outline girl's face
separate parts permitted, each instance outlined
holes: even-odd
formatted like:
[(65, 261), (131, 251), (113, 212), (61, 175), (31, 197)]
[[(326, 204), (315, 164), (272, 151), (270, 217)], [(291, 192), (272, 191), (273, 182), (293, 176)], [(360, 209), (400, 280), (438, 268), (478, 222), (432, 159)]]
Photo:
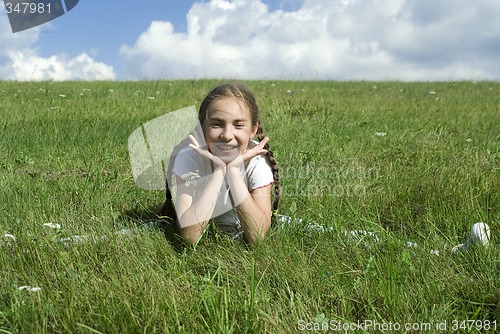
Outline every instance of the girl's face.
[(230, 98), (224, 98), (211, 103), (207, 111), (207, 116), (205, 120), (205, 138), (209, 151), (220, 158), (226, 163), (230, 162), (247, 149), (250, 139), (254, 137), (257, 131), (258, 125), (252, 126), (250, 111), (235, 100)]

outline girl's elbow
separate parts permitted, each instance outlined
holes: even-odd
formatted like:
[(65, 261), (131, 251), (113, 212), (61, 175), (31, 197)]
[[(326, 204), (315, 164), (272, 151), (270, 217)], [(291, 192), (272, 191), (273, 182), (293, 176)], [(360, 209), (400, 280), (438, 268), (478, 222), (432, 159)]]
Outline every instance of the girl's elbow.
[(184, 240), (189, 246), (193, 246), (199, 241), (201, 236), (198, 236), (194, 237), (190, 235), (191, 236), (183, 236)]
[(202, 231), (200, 227), (195, 225), (184, 227), (180, 227), (183, 225), (179, 225), (179, 233), (186, 243), (190, 245), (194, 245), (198, 242), (201, 237), (202, 233)]
[(195, 245), (200, 239), (201, 237), (201, 233), (197, 233), (192, 231), (186, 231), (186, 229), (185, 228), (180, 230), (180, 234), (183, 239), (185, 243), (191, 246)]
[(248, 233), (245, 238), (245, 239), (248, 244), (255, 245), (263, 241), (265, 238), (268, 232), (268, 229), (261, 231), (257, 231), (253, 233)]
[(251, 245), (255, 245), (261, 242), (263, 238), (259, 237), (247, 237), (246, 240), (247, 243)]

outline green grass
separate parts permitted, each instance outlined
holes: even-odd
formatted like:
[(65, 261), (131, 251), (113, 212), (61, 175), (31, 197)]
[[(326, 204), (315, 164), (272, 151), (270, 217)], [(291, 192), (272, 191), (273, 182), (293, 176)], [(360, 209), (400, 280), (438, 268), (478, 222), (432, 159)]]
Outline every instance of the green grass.
[[(279, 212), (331, 227), (339, 233), (310, 235), (295, 229), (284, 233), (275, 228), (262, 244), (250, 248), (210, 232), (195, 249), (182, 247), (159, 231), (145, 230), (124, 237), (114, 233), (154, 218), (154, 211), (163, 201), (164, 193), (137, 189), (132, 178), (126, 140), (133, 130), (155, 117), (193, 104), (198, 107), (203, 97), (218, 81), (17, 83), (0, 81), (0, 333), (286, 333), (371, 320), (381, 324), (432, 324), (431, 332), (446, 319), (449, 333), (457, 321), (480, 320), (485, 324), (500, 320), (500, 292), (498, 234), (500, 211), (499, 153), (500, 145), (500, 83), (486, 82), (427, 83), (371, 82), (247, 82), (259, 102), (263, 126), (280, 166), (283, 191)], [(453, 255), (449, 249), (466, 239), (471, 225), (481, 220), (489, 224), (492, 231), (491, 247)], [(376, 232), (381, 242), (354, 241), (342, 236), (341, 230), (362, 229)], [(105, 235), (108, 240), (73, 244), (66, 247), (56, 240), (73, 235)], [(38, 292), (17, 289), (21, 286), (40, 287)], [(61, 230), (50, 229), (45, 223), (61, 224)], [(418, 243), (418, 248), (405, 247), (408, 240)], [(440, 250), (440, 256), (431, 255), (429, 250)], [(3, 235), (14, 235), (16, 242)]]

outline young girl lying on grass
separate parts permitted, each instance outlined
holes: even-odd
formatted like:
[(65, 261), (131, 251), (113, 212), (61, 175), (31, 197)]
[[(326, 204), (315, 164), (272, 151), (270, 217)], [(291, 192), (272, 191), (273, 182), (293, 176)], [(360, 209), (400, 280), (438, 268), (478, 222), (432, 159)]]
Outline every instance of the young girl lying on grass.
[[(253, 95), (243, 84), (225, 84), (211, 90), (200, 106), (198, 118), (202, 131), (195, 131), (185, 140), (175, 147), (170, 157), (167, 173), (167, 183), (166, 200), (159, 215), (169, 217), (177, 222), (180, 234), (189, 243), (194, 244), (199, 240), (212, 219), (220, 230), (236, 239), (242, 239), (252, 244), (257, 242), (265, 237), (271, 225), (272, 211), (277, 209), (279, 198), (279, 175), (277, 165), (268, 144), (269, 138), (264, 136), (259, 117), (259, 110)], [(271, 192), (273, 184), (275, 193), (273, 205), (271, 207)], [(174, 200), (171, 190), (175, 188), (176, 192)], [(255, 136), (259, 141), (252, 140)]]

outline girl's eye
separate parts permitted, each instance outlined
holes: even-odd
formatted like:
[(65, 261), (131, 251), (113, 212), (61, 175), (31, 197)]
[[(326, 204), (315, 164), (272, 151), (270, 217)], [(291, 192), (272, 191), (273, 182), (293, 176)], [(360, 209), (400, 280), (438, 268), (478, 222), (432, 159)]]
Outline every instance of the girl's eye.
[(245, 127), (245, 124), (239, 123), (238, 125), (237, 123), (235, 127), (240, 129)]

